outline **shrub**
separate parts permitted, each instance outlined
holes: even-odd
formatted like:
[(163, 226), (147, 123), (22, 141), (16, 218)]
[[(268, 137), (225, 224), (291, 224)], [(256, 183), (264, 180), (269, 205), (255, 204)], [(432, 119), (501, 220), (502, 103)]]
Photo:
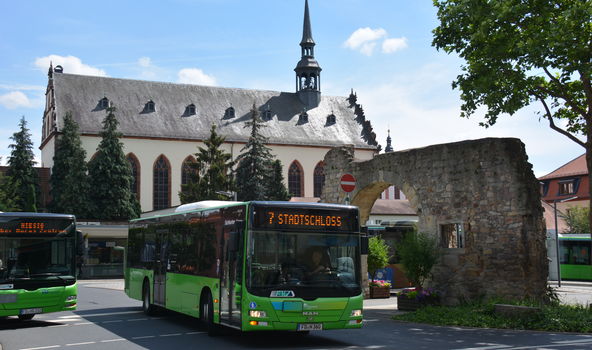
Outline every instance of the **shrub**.
[(410, 232), (406, 234), (397, 247), (405, 273), (409, 281), (417, 288), (422, 289), (424, 283), (431, 275), (431, 268), (435, 265), (439, 258), (439, 250), (436, 237), (431, 236), (425, 233)]

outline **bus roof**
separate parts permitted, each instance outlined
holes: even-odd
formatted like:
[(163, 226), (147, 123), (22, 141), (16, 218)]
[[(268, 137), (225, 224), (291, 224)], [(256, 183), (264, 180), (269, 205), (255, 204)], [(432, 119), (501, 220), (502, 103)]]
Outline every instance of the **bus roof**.
[(66, 219), (70, 219), (75, 220), (75, 216), (71, 214), (46, 213), (21, 212), (0, 212), (0, 217), (16, 217), (39, 218), (47, 218)]
[(192, 212), (230, 207), (251, 204), (257, 206), (271, 206), (291, 208), (304, 208), (347, 209), (357, 209), (356, 206), (338, 204), (326, 203), (289, 202), (287, 201), (259, 201), (243, 202), (207, 200), (209, 201), (203, 201), (184, 204), (175, 209), (175, 211), (171, 213), (140, 218), (130, 220), (130, 222), (135, 222), (162, 217), (167, 217)]

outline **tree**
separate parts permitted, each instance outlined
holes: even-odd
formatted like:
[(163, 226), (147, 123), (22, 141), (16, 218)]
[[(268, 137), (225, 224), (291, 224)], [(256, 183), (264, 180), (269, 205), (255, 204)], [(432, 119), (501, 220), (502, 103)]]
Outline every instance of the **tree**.
[(220, 149), (225, 140), (224, 136), (219, 136), (216, 132), (216, 126), (212, 125), (210, 132), (210, 137), (204, 141), (206, 148), (198, 147), (198, 151), (195, 155), (197, 160), (192, 166), (194, 171), (189, 178), (188, 184), (182, 186), (182, 190), (179, 194), (182, 203), (194, 202), (204, 200), (222, 200), (227, 198), (225, 196), (217, 193), (219, 191), (228, 191), (232, 189), (232, 180), (230, 172), (233, 166), (232, 155)]
[(586, 207), (573, 207), (567, 209), (565, 213), (558, 212), (558, 215), (566, 222), (567, 228), (562, 233), (590, 233), (590, 224), (588, 220), (590, 208)]
[(15, 211), (18, 210), (17, 205), (19, 198), (13, 185), (10, 177), (0, 174), (0, 211), (5, 212)]
[(425, 280), (431, 276), (431, 270), (438, 260), (440, 253), (438, 246), (438, 242), (435, 236), (431, 236), (426, 233), (418, 233), (414, 231), (406, 234), (401, 242), (396, 247), (407, 278), (417, 289), (422, 289), (424, 284)]
[(373, 282), (375, 279), (376, 271), (383, 268), (388, 264), (389, 256), (388, 257), (389, 248), (385, 241), (379, 236), (374, 236), (369, 239), (368, 244), (368, 256), (367, 261), (368, 267), (368, 271), (371, 275)]
[(80, 136), (78, 132), (78, 126), (73, 119), (71, 114), (67, 113), (64, 118), (64, 125), (62, 131), (62, 135), (56, 140), (56, 150), (53, 159), (53, 166), (50, 180), (52, 200), (50, 208), (53, 212), (74, 214), (78, 218), (85, 218), (89, 217), (88, 207), (90, 186), (88, 181), (87, 166), (85, 159), (86, 153), (81, 144)]
[(272, 171), (271, 175), (270, 182), (268, 189), (267, 200), (286, 201), (290, 199), (288, 192), (284, 183), (283, 168), (280, 160), (276, 159), (272, 164)]
[[(485, 121), (480, 124), (486, 127), (494, 125), (501, 114), (513, 114), (522, 108), (536, 102), (541, 108), (539, 114), (548, 121), (549, 127), (585, 148), (588, 169), (592, 169), (592, 24), (592, 1), (555, 0), (551, 1), (522, 1), (506, 0), (490, 1), (434, 0), (440, 24), (434, 31), (433, 46), (449, 53), (456, 53), (467, 62), (452, 86), (461, 90), (461, 117), (470, 117), (482, 106), (486, 107)], [(592, 180), (592, 171), (589, 175)]]
[(109, 220), (126, 220), (139, 216), (137, 200), (131, 191), (130, 184), (132, 180), (131, 168), (123, 151), (123, 145), (119, 140), (121, 133), (117, 132), (118, 122), (114, 114), (116, 107), (109, 107), (103, 123), (103, 129), (100, 134), (102, 139), (98, 146), (95, 156), (88, 164), (90, 189), (91, 216), (96, 219)]
[(14, 133), (11, 139), (15, 143), (8, 145), (12, 150), (8, 162), (8, 169), (7, 174), (10, 178), (10, 184), (14, 189), (19, 198), (16, 201), (16, 209), (28, 212), (37, 212), (37, 203), (38, 181), (36, 172), (34, 168), (34, 163), (33, 144), (31, 140), (31, 135), (26, 125), (26, 121), (23, 116), (19, 123), (20, 131)]
[(236, 160), (238, 164), (236, 171), (236, 179), (238, 199), (243, 201), (252, 200), (266, 200), (269, 192), (268, 187), (271, 181), (270, 172), (272, 167), (273, 157), (270, 149), (266, 146), (267, 138), (260, 134), (260, 129), (265, 126), (254, 103), (251, 112), (251, 121), (245, 123), (245, 128), (251, 128), (251, 134), (247, 143)]

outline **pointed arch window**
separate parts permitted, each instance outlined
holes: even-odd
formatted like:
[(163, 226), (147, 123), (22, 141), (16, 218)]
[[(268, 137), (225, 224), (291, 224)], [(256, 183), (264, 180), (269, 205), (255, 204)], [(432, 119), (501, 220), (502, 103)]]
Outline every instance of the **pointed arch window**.
[[(195, 165), (196, 161), (194, 157), (190, 156), (188, 156), (183, 162), (181, 170), (181, 183), (182, 185), (186, 185), (190, 182), (192, 175), (196, 172)], [(181, 189), (183, 192), (183, 187)]]
[(294, 197), (303, 197), (304, 193), (304, 189), (303, 172), (302, 168), (299, 162), (295, 160), (289, 167), (288, 176), (288, 190), (290, 194)]
[(151, 100), (150, 100), (145, 104), (144, 113), (151, 113), (156, 111), (155, 108), (155, 102)]
[(110, 102), (108, 98), (107, 97), (103, 97), (99, 102), (99, 105), (101, 109), (106, 109), (110, 107)]
[(132, 180), (130, 184), (130, 188), (132, 192), (139, 201), (140, 199), (140, 165), (139, 161), (133, 153), (129, 153), (126, 157), (130, 165), (131, 170), (132, 174)]
[(235, 109), (231, 106), (225, 110), (225, 114), (224, 118), (227, 119), (234, 118), (235, 116)]
[(170, 186), (170, 166), (169, 162), (165, 156), (161, 155), (154, 164), (153, 171), (153, 210), (157, 210), (171, 207), (170, 206), (170, 193), (171, 195)]
[(324, 167), (325, 165), (323, 161), (320, 161), (316, 166), (314, 170), (313, 185), (314, 183), (314, 197), (321, 197), (323, 187), (324, 187), (325, 182), (325, 178)]

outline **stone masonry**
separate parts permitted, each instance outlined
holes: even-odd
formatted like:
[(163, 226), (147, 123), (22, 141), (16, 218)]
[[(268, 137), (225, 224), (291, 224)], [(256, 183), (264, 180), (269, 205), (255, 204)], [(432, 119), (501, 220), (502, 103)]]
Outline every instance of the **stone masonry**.
[(393, 184), (401, 188), (419, 215), (418, 230), (441, 238), (443, 224), (464, 224), (465, 235), (464, 248), (441, 248), (442, 254), (439, 264), (432, 270), (433, 277), (429, 285), (443, 292), (445, 304), (456, 304), (462, 301), (495, 296), (519, 299), (528, 297), (542, 299), (546, 292), (548, 269), (545, 241), (545, 229), (538, 182), (533, 173), (523, 144), (519, 139), (505, 138), (487, 138), (382, 154), (369, 161), (354, 161), (352, 148), (342, 147), (331, 150), (325, 157), (326, 183), (321, 202), (343, 203), (346, 195), (339, 187), (340, 177), (345, 173), (351, 173), (357, 180), (356, 190), (350, 194), (353, 205), (360, 207), (361, 223), (367, 222), (371, 207), (382, 191)]

